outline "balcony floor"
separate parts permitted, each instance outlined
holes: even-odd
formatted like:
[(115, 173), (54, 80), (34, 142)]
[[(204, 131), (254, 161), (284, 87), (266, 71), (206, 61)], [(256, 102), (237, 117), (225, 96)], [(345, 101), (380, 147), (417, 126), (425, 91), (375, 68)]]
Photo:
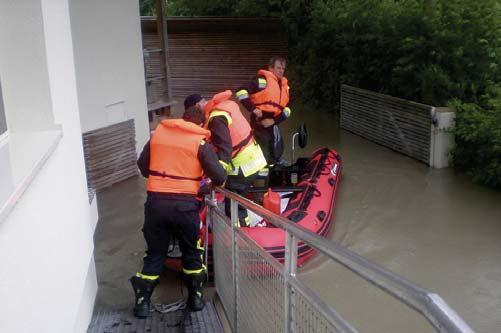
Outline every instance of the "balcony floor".
[[(210, 285), (205, 287), (204, 296), (208, 305), (206, 310), (193, 314), (187, 312), (179, 311), (166, 315), (158, 313), (147, 320), (136, 320), (131, 313), (134, 302), (134, 296), (128, 279), (142, 268), (142, 258), (144, 254), (145, 244), (141, 230), (144, 218), (143, 213), (143, 206), (146, 196), (144, 179), (139, 176), (128, 179), (102, 191), (97, 194), (99, 218), (94, 237), (95, 247), (94, 253), (98, 283), (98, 292), (95, 304), (93, 321), (89, 327), (89, 333), (138, 332), (222, 332), (215, 309), (220, 313), (220, 304), (215, 294), (215, 289)], [(162, 275), (160, 285), (156, 288), (152, 298), (153, 303), (169, 304), (187, 297), (187, 292), (180, 281), (180, 273), (166, 270)]]

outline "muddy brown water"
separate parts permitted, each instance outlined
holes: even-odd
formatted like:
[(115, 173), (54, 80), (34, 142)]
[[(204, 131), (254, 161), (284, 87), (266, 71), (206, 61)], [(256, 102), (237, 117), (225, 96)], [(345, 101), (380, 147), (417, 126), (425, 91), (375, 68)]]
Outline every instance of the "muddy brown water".
[[(421, 163), (337, 128), (334, 116), (295, 109), (291, 118), (281, 125), (286, 142), (286, 158), (290, 159), (290, 133), (305, 121), (308, 128), (308, 148), (297, 150), (296, 156), (305, 156), (318, 147), (328, 146), (338, 150), (343, 159), (343, 173), (333, 217), (335, 227), (328, 236), (332, 240), (421, 286), (440, 295), (477, 333), (501, 332), (501, 193), (471, 183), (468, 178), (456, 175), (451, 169), (439, 170), (432, 169)], [(144, 198), (144, 181), (139, 177), (116, 185), (98, 196), (100, 204), (100, 220), (96, 234), (96, 260), (100, 288), (96, 308), (117, 308), (130, 307), (132, 297), (127, 278), (139, 268), (144, 244), (140, 231)], [(300, 269), (299, 277), (305, 284), (318, 293), (360, 332), (434, 332), (433, 328), (420, 316), (339, 265), (318, 255)], [(174, 275), (168, 291), (177, 295), (157, 295), (164, 301), (178, 300), (179, 283)]]
[[(308, 148), (296, 151), (296, 155), (306, 155), (317, 147), (328, 146), (338, 150), (343, 159), (343, 172), (333, 218), (335, 225), (328, 238), (419, 285), (439, 295), (477, 332), (501, 332), (501, 193), (472, 183), (468, 178), (456, 174), (450, 169), (434, 170), (421, 163), (347, 132), (338, 130), (336, 118), (330, 115), (295, 110), (292, 117), (282, 127), (289, 148), (290, 144), (288, 135), (304, 121), (308, 126)], [(338, 264), (318, 255), (299, 270), (301, 280), (318, 293), (360, 332), (434, 332), (433, 328), (422, 317)], [(285, 155), (290, 159), (290, 153), (288, 148)]]

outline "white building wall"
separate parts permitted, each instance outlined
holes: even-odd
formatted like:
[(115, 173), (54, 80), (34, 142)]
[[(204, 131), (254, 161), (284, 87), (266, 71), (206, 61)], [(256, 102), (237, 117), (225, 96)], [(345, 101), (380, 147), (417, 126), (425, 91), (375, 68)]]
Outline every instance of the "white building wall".
[[(46, 63), (45, 44), (43, 36), (43, 25), (40, 0), (23, 0), (21, 1), (0, 1), (0, 59), (2, 88), (8, 127), (10, 132), (26, 130), (49, 129), (53, 124), (49, 94), (48, 75)], [(34, 108), (38, 111), (33, 112)]]
[[(0, 223), (0, 265), (2, 272), (0, 279), (0, 294), (3, 300), (0, 306), (0, 332), (62, 332), (75, 332), (74, 327), (78, 317), (77, 312), (83, 298), (94, 298), (97, 289), (85, 287), (93, 282), (86, 280), (92, 258), (93, 247), (91, 214), (86, 193), (86, 184), (82, 182), (84, 167), (81, 159), (81, 146), (72, 144), (71, 133), (74, 128), (69, 127), (64, 130), (64, 135), (58, 146), (6, 219)], [(86, 308), (86, 313), (92, 312), (92, 303)], [(82, 294), (85, 289), (87, 294)]]
[[(62, 138), (43, 166), (33, 171), (34, 177), (7, 216), (0, 221), (0, 297), (0, 332), (85, 332), (91, 317), (97, 288), (95, 267), (93, 257), (93, 233), (97, 217), (97, 206), (88, 202), (81, 132), (135, 117), (139, 144), (145, 143), (148, 134), (144, 91), (137, 1), (20, 0), (0, 2), (0, 70), (9, 131), (19, 133), (61, 128)], [(10, 151), (17, 161), (30, 154), (30, 142), (26, 142), (24, 151)], [(83, 66), (77, 61), (96, 53), (91, 62)], [(0, 184), (8, 180), (9, 174), (0, 174)], [(110, 34), (101, 33), (110, 27), (116, 27)]]
[(70, 7), (77, 74), (77, 80), (81, 117), (82, 131), (86, 132), (130, 119), (135, 120), (137, 150), (141, 149), (149, 137), (143, 60), (139, 9), (138, 0), (90, 0), (82, 1), (70, 0)]
[[(91, 317), (97, 288), (95, 266), (93, 258), (93, 234), (97, 218), (97, 203), (89, 204), (88, 200), (81, 133), (133, 118), (135, 119), (138, 148), (148, 139), (148, 130), (143, 70), (138, 0), (79, 1), (73, 0), (17, 0), (0, 2), (0, 74), (8, 129), (18, 140), (45, 129), (63, 133), (53, 153), (35, 153), (34, 142), (28, 140), (3, 151), (0, 160), (0, 185), (10, 184), (9, 191), (20, 194), (0, 220), (0, 332), (85, 332)], [(41, 167), (25, 165), (32, 155), (49, 156)], [(28, 181), (13, 181), (13, 174), (21, 174), (11, 161), (22, 166)], [(23, 191), (17, 191), (16, 184), (23, 184)]]

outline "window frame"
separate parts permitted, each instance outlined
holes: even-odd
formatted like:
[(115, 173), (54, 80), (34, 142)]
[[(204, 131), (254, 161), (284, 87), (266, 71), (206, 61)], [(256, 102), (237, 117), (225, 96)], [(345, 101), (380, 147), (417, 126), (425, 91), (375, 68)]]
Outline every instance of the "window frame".
[(2, 90), (1, 77), (0, 78), (0, 143), (5, 140), (5, 139), (8, 135), (8, 131), (7, 120), (3, 98)]

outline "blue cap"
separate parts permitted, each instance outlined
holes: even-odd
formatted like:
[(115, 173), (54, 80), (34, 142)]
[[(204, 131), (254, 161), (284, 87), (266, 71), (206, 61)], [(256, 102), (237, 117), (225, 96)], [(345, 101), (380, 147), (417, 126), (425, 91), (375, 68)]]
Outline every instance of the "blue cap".
[(202, 97), (198, 94), (193, 94), (188, 96), (187, 96), (184, 101), (184, 106), (185, 110), (195, 105), (202, 100)]

